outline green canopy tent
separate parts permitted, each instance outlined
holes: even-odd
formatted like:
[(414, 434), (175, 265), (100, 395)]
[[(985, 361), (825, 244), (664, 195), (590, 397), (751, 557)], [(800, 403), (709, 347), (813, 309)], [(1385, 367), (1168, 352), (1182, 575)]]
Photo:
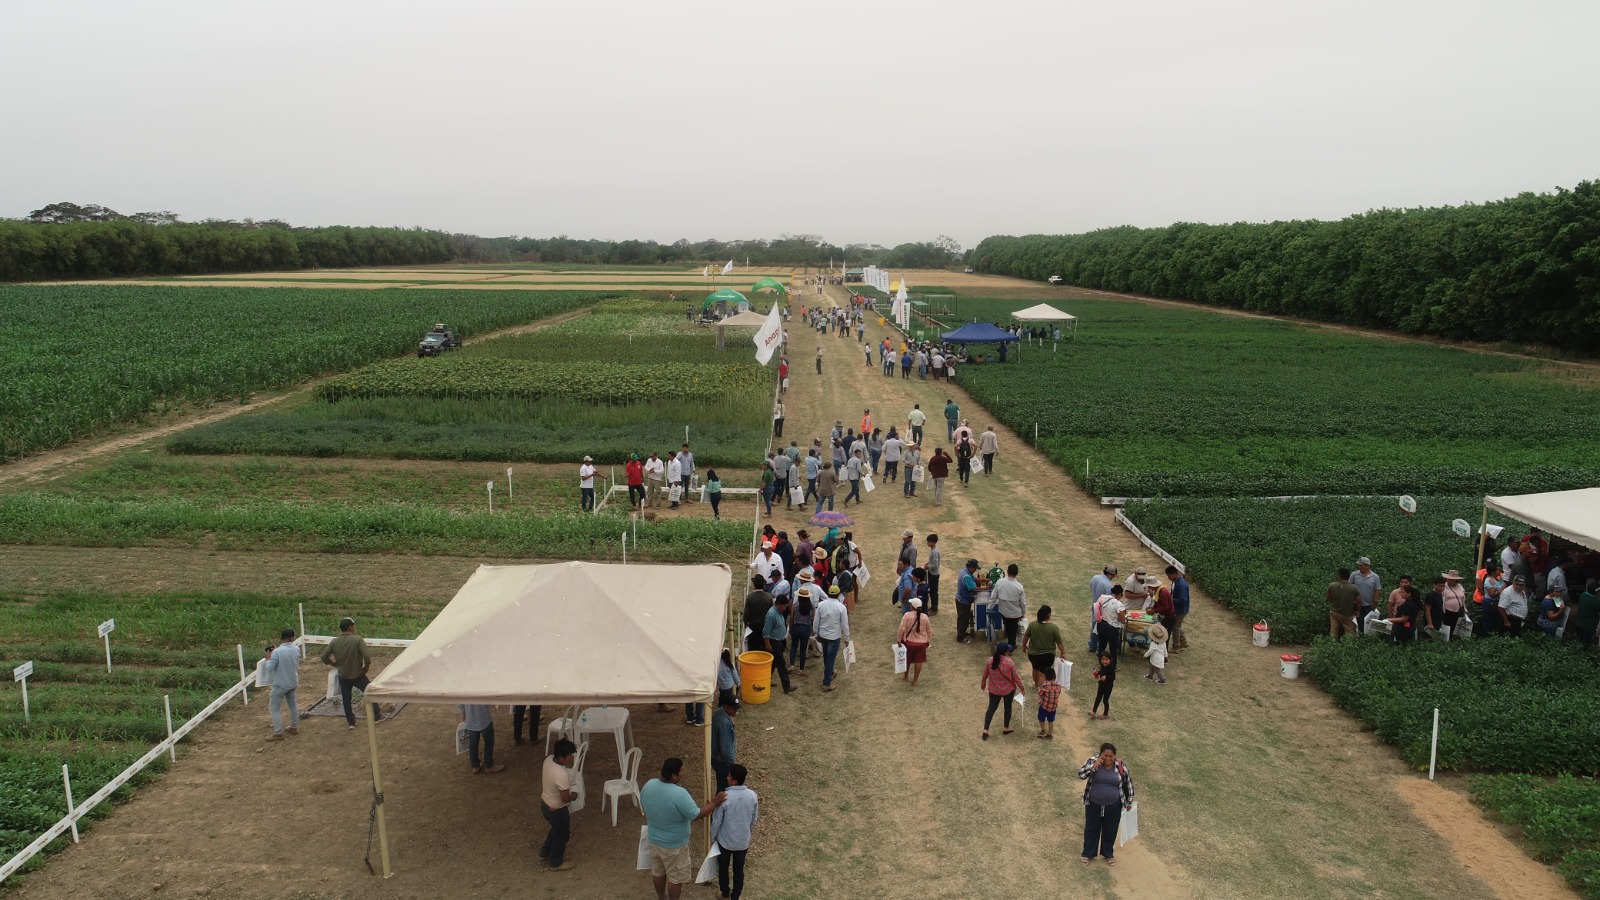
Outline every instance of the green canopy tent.
[(709, 309), (718, 304), (722, 304), (727, 308), (737, 311), (747, 310), (749, 305), (747, 298), (738, 292), (728, 288), (723, 288), (709, 295), (703, 303), (702, 310)]
[(752, 288), (752, 292), (758, 292), (770, 290), (774, 290), (781, 294), (788, 294), (787, 287), (774, 278), (769, 277), (765, 277), (756, 282)]

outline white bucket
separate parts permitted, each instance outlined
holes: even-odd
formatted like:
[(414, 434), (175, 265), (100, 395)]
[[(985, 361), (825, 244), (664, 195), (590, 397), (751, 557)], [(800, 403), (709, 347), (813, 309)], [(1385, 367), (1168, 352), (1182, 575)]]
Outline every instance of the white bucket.
[(1264, 619), (1253, 626), (1252, 641), (1254, 646), (1259, 647), (1268, 647), (1270, 639), (1270, 629)]
[(1297, 679), (1300, 663), (1300, 659), (1299, 655), (1285, 654), (1280, 656), (1280, 673), (1284, 679)]

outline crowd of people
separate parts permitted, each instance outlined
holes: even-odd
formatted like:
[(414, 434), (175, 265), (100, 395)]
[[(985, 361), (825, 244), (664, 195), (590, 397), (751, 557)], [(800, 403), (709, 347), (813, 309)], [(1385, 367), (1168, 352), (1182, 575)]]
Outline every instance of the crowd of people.
[(1576, 545), (1554, 546), (1536, 526), (1519, 538), (1509, 539), (1504, 549), (1496, 549), (1493, 538), (1484, 535), (1482, 553), (1470, 596), (1466, 589), (1467, 577), (1454, 568), (1427, 579), (1428, 589), (1410, 575), (1400, 575), (1395, 588), (1384, 595), (1383, 578), (1366, 555), (1357, 558), (1355, 572), (1342, 566), (1324, 594), (1329, 610), (1329, 634), (1336, 639), (1380, 628), (1396, 643), (1412, 643), (1423, 637), (1442, 639), (1469, 633), (1477, 637), (1502, 635), (1516, 637), (1528, 632), (1594, 647), (1600, 619), (1600, 555)]

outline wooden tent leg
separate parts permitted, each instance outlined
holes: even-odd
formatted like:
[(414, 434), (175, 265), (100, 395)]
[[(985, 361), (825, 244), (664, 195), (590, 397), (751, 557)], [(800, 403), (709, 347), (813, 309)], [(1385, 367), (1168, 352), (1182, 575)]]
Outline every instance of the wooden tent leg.
[[(716, 791), (714, 771), (712, 767), (712, 728), (709, 721), (704, 730), (705, 774), (706, 802), (710, 802), (715, 797)], [(706, 816), (703, 828), (706, 840), (706, 852), (710, 853), (711, 839), (711, 816)], [(708, 707), (714, 706), (720, 710), (720, 697), (709, 702)], [(715, 710), (711, 710), (710, 715), (715, 716)]]
[(376, 731), (377, 704), (370, 699), (366, 701), (370, 759), (373, 786), (376, 802), (376, 814), (383, 876), (386, 880), (393, 874), (387, 837), (383, 790), (381, 782)]

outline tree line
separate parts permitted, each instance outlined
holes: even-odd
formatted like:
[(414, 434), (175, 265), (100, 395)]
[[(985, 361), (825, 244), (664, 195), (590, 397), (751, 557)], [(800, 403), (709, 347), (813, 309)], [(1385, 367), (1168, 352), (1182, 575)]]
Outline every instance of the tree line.
[(489, 237), (432, 230), (371, 227), (296, 227), (279, 220), (207, 220), (190, 224), (171, 211), (124, 214), (100, 205), (62, 202), (35, 210), (24, 220), (0, 220), (0, 281), (178, 275), (347, 267), (411, 265), (449, 262), (623, 265), (673, 265), (718, 264), (734, 258), (739, 264), (811, 266), (872, 264), (894, 268), (940, 268), (962, 263), (962, 248), (947, 236), (887, 248), (873, 244), (835, 245), (816, 235), (781, 235), (778, 239), (678, 241), (666, 244), (648, 240), (593, 240), (569, 238)]
[(1035, 279), (1058, 275), (1071, 285), (1471, 341), (1540, 344), (1588, 355), (1600, 355), (1600, 182), (1582, 182), (1574, 188), (1462, 206), (1373, 211), (1336, 221), (1288, 221), (1216, 225), (1181, 223), (1162, 228), (1119, 227), (1072, 235), (991, 236), (971, 251), (977, 271)]

